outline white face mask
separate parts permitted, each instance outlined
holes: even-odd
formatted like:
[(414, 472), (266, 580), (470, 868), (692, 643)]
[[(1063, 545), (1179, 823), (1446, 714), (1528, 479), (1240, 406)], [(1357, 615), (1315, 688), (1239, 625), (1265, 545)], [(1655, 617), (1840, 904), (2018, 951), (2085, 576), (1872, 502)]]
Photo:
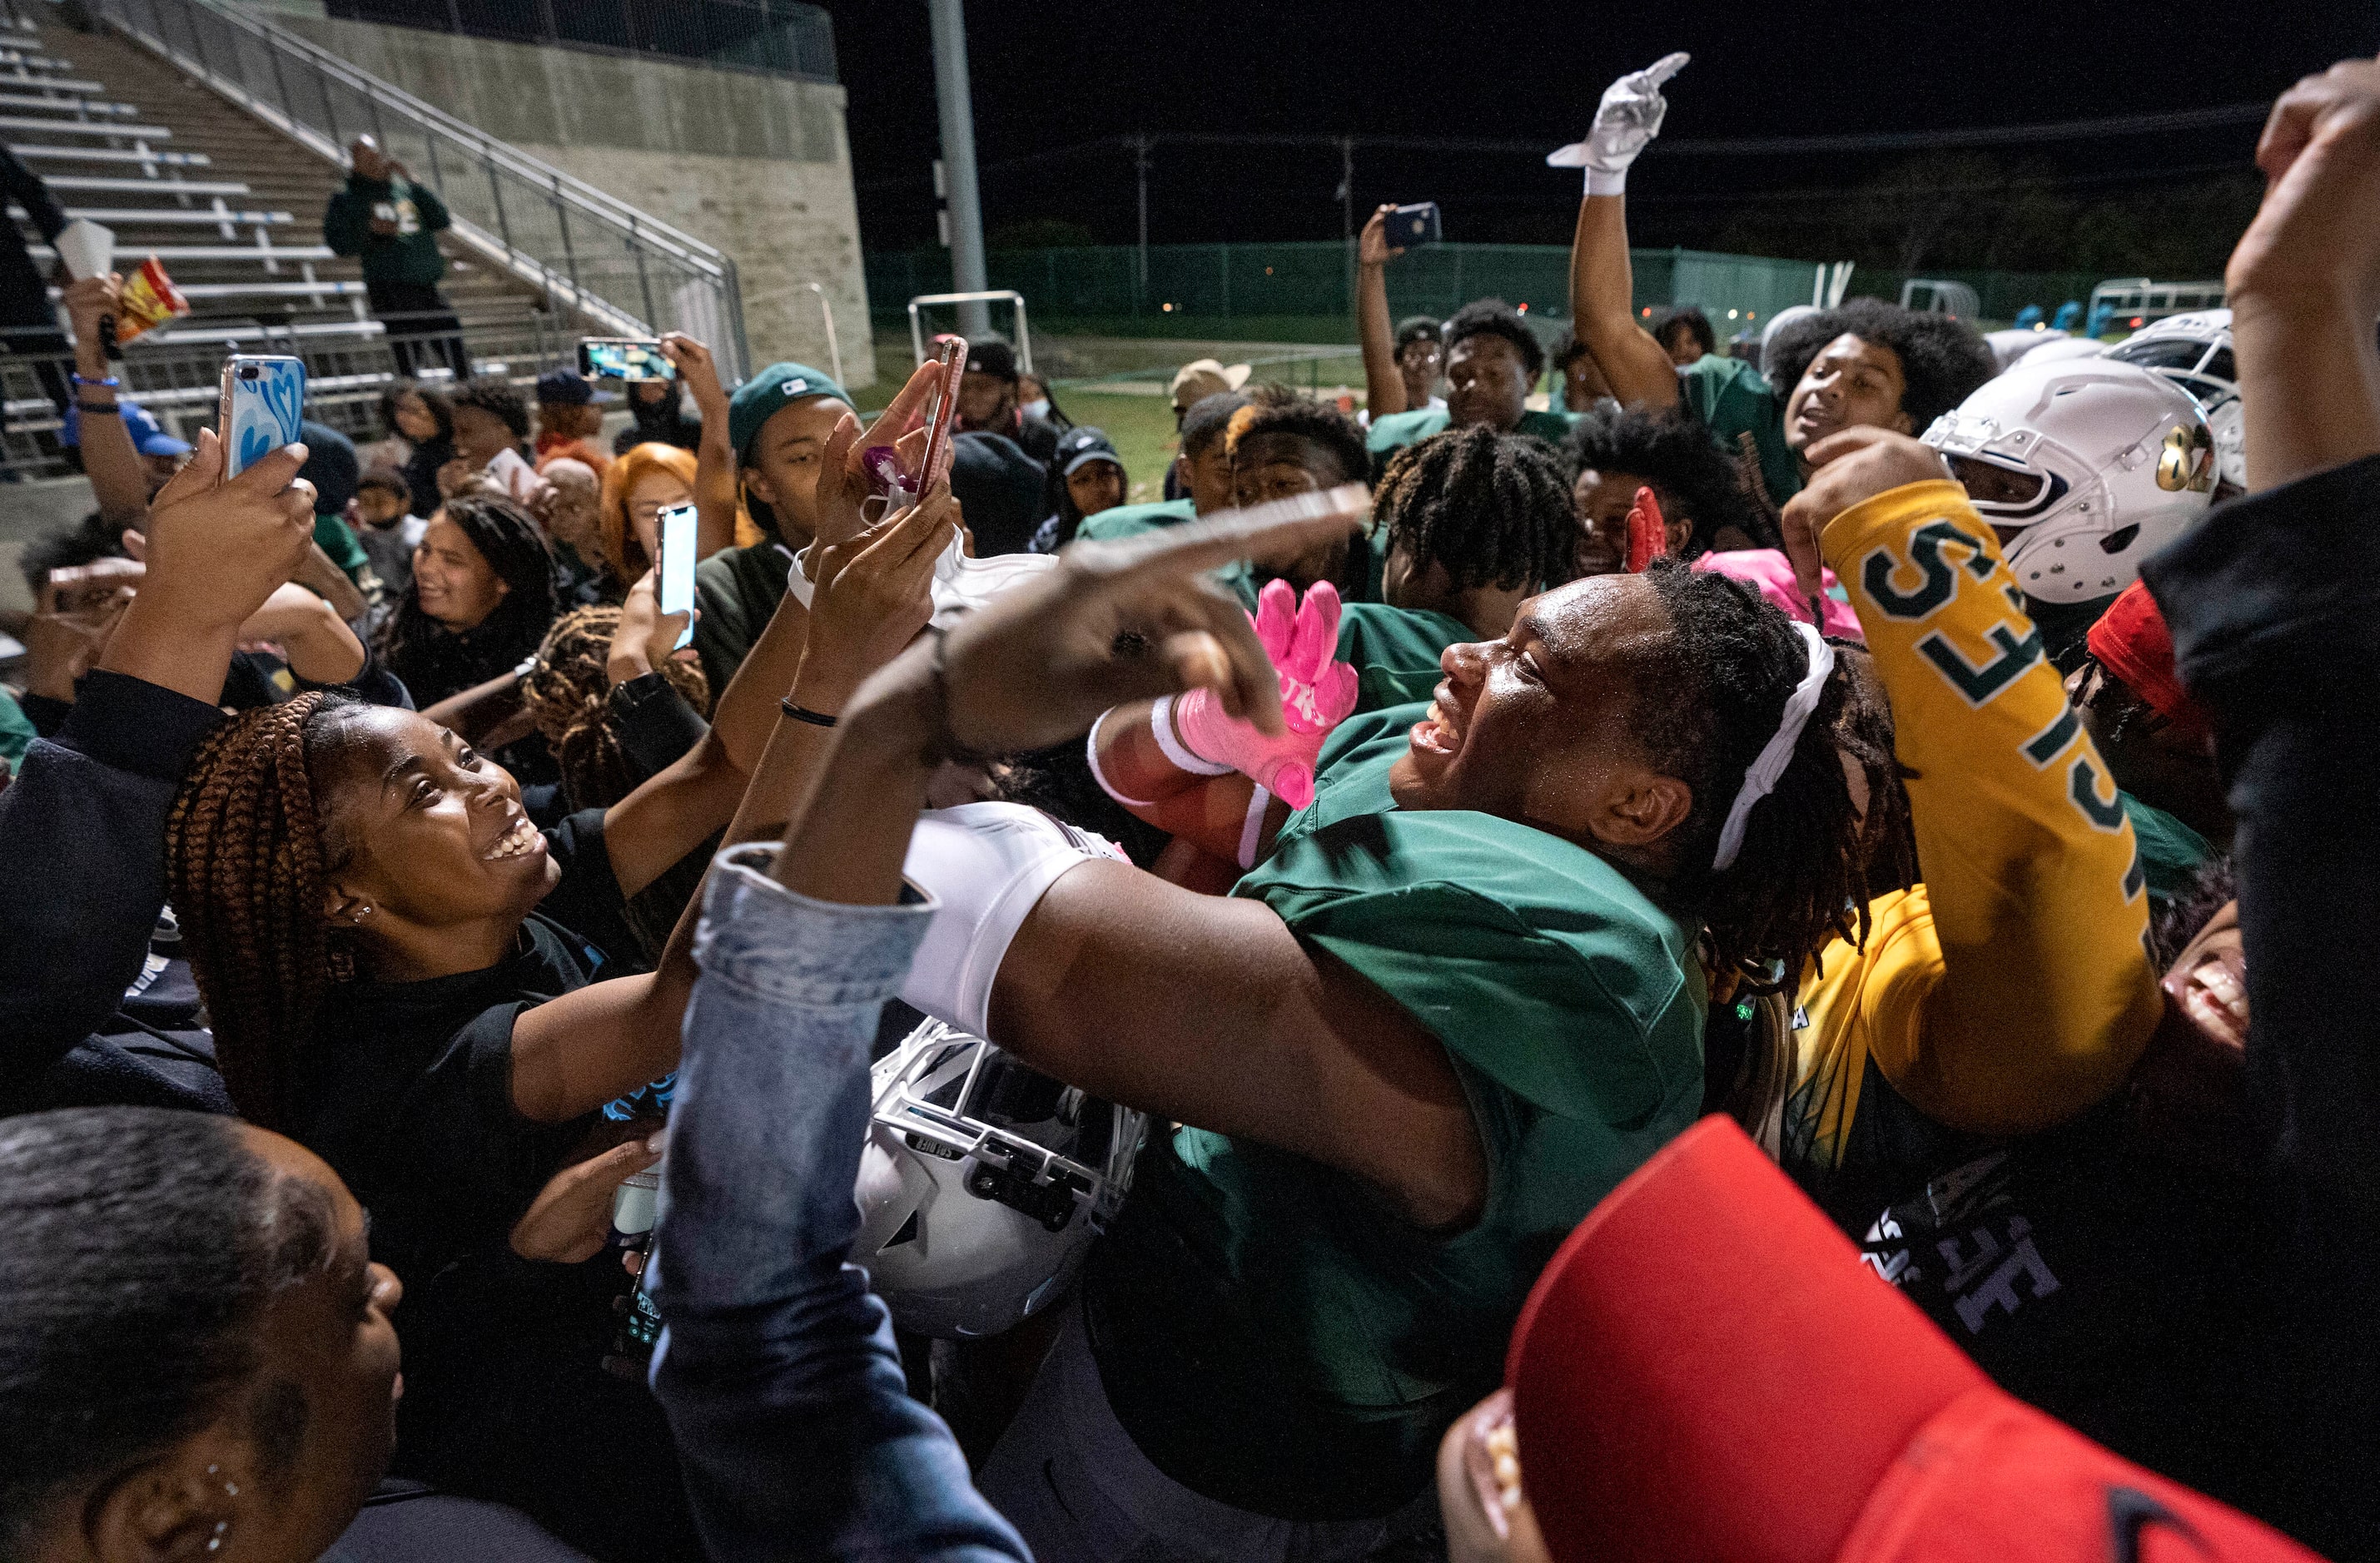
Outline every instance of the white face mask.
[(1031, 418), (1042, 418), (1048, 416), (1051, 405), (1050, 399), (1043, 397), (1023, 404), (1020, 410), (1026, 416)]

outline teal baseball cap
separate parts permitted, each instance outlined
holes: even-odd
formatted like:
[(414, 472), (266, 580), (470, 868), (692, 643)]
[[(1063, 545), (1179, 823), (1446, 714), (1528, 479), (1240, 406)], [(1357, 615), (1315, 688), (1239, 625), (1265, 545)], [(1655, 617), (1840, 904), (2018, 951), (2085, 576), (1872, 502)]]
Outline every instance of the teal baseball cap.
[(831, 397), (853, 406), (850, 394), (827, 373), (799, 363), (781, 362), (765, 367), (735, 390), (730, 400), (729, 429), (731, 442), (740, 465), (753, 438), (774, 413), (794, 402), (811, 397)]

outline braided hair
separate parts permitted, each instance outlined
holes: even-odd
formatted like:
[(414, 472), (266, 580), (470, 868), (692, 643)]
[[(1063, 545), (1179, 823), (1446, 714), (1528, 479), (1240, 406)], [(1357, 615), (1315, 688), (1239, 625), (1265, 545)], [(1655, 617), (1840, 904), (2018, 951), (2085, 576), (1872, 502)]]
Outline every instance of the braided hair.
[(1807, 669), (1807, 650), (1788, 617), (1743, 583), (1667, 558), (1655, 560), (1645, 575), (1670, 618), (1674, 632), (1642, 655), (1632, 727), (1650, 763), (1691, 786), (1693, 810), (1672, 836), (1680, 860), (1671, 884), (1683, 903), (1703, 909), (1707, 963), (1719, 978), (1741, 977), (1750, 992), (1793, 985), (1830, 939), (1864, 939), (1867, 925), (1869, 832), (1852, 794), (1842, 762), (1846, 754), (1863, 769), (1871, 800), (1899, 785), (1888, 748), (1877, 755), (1867, 743), (1846, 746), (1840, 733), (1852, 680), (1839, 660), (1774, 791), (1752, 806), (1739, 855), (1724, 872), (1711, 867), (1726, 818), (1753, 762), (1779, 730), (1786, 702)]
[[(577, 608), (556, 621), (539, 649), (536, 666), (521, 685), (527, 709), (558, 761), (570, 810), (609, 806), (625, 797), (638, 783), (616, 726), (611, 719), (607, 659), (623, 613), (619, 607), (599, 605)], [(698, 712), (707, 712), (710, 704), (708, 682), (699, 665), (671, 657), (657, 670)]]
[(1723, 528), (1736, 527), (1761, 546), (1779, 546), (1772, 530), (1745, 491), (1735, 465), (1713, 442), (1707, 429), (1677, 409), (1656, 410), (1641, 406), (1589, 412), (1577, 420), (1562, 447), (1572, 479), (1586, 469), (1632, 475), (1652, 485), (1666, 519), (1688, 521), (1693, 528), (1688, 555), (1708, 551)]
[(346, 851), (326, 833), (313, 765), (337, 744), (341, 726), (367, 707), (348, 697), (310, 690), (283, 704), (252, 709), (217, 728), (201, 744), (168, 816), (166, 835), (167, 895), (181, 927), (183, 946), (211, 1019), (219, 1063), (228, 1092), (245, 1118), (267, 1128), (283, 1128), (290, 1104), (285, 1096), (298, 1056), (309, 1044), (316, 1012), (332, 984), (353, 977), (352, 952), (336, 942), (325, 914), (325, 886), (346, 864)]
[(456, 526), (510, 589), (479, 625), (456, 633), (428, 615), (419, 605), (418, 582), (408, 587), (395, 613), (382, 626), (375, 645), (380, 658), (424, 706), (490, 679), (516, 664), (532, 652), (555, 618), (557, 600), (554, 563), (535, 520), (511, 501), (484, 491), (453, 495), (441, 506), (443, 517)]
[(1401, 450), (1390, 459), (1375, 497), (1375, 515), (1391, 551), (1402, 546), (1421, 568), (1434, 562), (1443, 567), (1455, 588), (1531, 589), (1559, 584), (1573, 576), (1577, 531), (1569, 475), (1552, 448), (1535, 439), (1476, 426), (1445, 431)]

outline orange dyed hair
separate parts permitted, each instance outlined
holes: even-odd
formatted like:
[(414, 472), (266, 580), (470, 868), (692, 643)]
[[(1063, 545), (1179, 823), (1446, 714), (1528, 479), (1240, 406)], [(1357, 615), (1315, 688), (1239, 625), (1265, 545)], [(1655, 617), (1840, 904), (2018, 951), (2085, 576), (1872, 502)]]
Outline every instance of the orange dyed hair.
[(635, 446), (610, 464), (602, 478), (600, 519), (601, 540), (606, 565), (622, 585), (632, 584), (653, 566), (628, 521), (627, 506), (629, 491), (644, 476), (658, 471), (678, 477), (692, 491), (697, 484), (698, 462), (694, 454), (677, 446), (648, 442)]

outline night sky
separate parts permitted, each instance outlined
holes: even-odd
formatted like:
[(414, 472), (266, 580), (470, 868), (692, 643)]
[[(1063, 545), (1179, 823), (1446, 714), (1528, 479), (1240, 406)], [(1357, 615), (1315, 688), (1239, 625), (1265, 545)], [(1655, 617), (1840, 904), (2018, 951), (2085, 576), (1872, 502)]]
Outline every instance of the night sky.
[[(2380, 0), (2246, 5), (2170, 0), (2145, 5), (1947, 4), (1515, 4), (1488, 0), (1433, 5), (1313, 0), (1295, 5), (1087, 4), (1080, 0), (968, 0), (966, 11), (987, 231), (1039, 218), (1082, 224), (1101, 242), (1131, 242), (1135, 228), (1131, 156), (1122, 151), (1002, 165), (1107, 136), (1187, 131), (1476, 138), (1556, 146), (1583, 135), (1605, 83), (1676, 48), (1694, 61), (1671, 85), (1664, 141), (2023, 125), (2266, 102), (2299, 77), (2350, 54), (2380, 51)], [(864, 239), (873, 248), (933, 241), (930, 163), (939, 151), (925, 0), (829, 0), (844, 85)], [(1338, 238), (1341, 228), (1335, 148), (1160, 148), (1150, 180), (1152, 241)], [(1450, 240), (1566, 241), (1579, 177), (1527, 155), (1357, 148), (1356, 212), (1386, 199), (1439, 200)], [(1631, 176), (1632, 228), (1638, 243), (1697, 243), (1747, 210), (1744, 197), (1822, 205), (1908, 151), (1664, 156), (1658, 143)], [(2248, 167), (2257, 127), (2242, 126), (1994, 148), (1993, 154), (2079, 197), (2183, 185)]]

